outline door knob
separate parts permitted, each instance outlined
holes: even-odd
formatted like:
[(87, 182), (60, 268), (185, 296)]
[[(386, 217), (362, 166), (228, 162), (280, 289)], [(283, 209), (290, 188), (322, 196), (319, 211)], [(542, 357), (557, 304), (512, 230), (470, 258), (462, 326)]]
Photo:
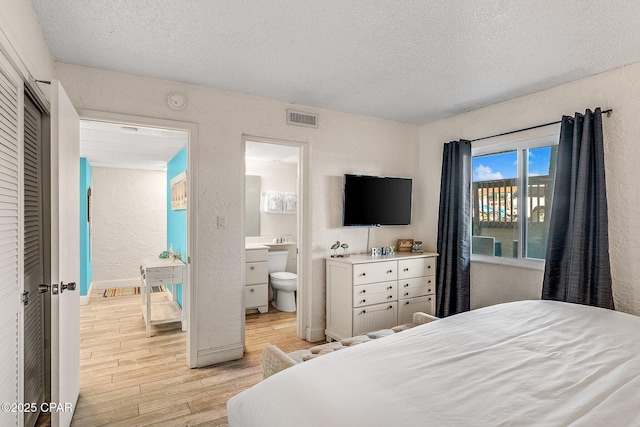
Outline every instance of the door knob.
[(45, 284), (39, 284), (38, 287), (38, 292), (41, 293), (46, 293), (50, 291), (53, 295), (57, 295), (58, 293), (58, 285), (56, 284), (51, 285)]
[(65, 290), (73, 291), (76, 290), (76, 282), (71, 282), (67, 284), (61, 281), (60, 285), (56, 284), (49, 285), (47, 284), (39, 284), (37, 289), (39, 293), (46, 293), (50, 291), (52, 295), (56, 295), (63, 292)]
[(75, 282), (71, 282), (67, 284), (66, 284), (63, 282), (61, 282), (60, 289), (60, 293), (61, 293), (65, 290), (73, 291), (76, 290), (76, 284)]

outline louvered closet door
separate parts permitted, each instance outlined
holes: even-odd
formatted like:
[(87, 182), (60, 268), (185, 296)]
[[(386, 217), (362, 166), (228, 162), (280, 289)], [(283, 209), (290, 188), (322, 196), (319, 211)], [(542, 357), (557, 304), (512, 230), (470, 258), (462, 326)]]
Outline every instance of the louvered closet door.
[[(20, 297), (22, 290), (22, 231), (23, 227), (22, 200), (22, 139), (23, 83), (0, 52), (0, 362), (0, 402), (9, 404), (21, 401), (19, 393), (22, 387), (22, 318), (23, 312)], [(4, 426), (17, 425), (22, 414), (3, 410), (0, 414), (0, 425)]]
[[(29, 302), (24, 311), (24, 402), (37, 403), (39, 408), (44, 399), (44, 295), (37, 292), (37, 285), (44, 282), (43, 258), (42, 205), (42, 162), (41, 147), (42, 117), (40, 112), (27, 97), (25, 101), (24, 116), (24, 290), (28, 292)], [(24, 416), (25, 426), (33, 426), (37, 420), (38, 412), (26, 412)]]

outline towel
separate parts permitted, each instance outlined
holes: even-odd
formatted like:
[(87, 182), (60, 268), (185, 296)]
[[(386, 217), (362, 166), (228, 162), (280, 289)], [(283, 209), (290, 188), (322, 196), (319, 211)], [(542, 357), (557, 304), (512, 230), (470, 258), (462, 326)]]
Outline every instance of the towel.
[(283, 213), (296, 213), (297, 209), (297, 194), (292, 192), (286, 192), (282, 194), (284, 195)]
[(274, 191), (265, 191), (264, 206), (264, 211), (271, 213), (281, 213), (283, 210), (283, 193)]

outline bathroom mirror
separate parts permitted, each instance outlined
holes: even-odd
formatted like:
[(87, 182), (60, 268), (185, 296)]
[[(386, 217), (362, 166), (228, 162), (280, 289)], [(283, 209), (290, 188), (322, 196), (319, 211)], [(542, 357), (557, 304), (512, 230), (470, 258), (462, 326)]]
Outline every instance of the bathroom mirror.
[(245, 236), (249, 237), (252, 236), (260, 236), (260, 208), (261, 176), (257, 175), (245, 175)]

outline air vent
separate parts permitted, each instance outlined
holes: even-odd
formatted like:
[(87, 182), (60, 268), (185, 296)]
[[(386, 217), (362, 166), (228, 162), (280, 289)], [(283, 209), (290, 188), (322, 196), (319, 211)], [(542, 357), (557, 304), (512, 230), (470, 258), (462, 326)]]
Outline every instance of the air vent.
[(317, 115), (291, 110), (287, 110), (287, 124), (301, 126), (317, 128)]

